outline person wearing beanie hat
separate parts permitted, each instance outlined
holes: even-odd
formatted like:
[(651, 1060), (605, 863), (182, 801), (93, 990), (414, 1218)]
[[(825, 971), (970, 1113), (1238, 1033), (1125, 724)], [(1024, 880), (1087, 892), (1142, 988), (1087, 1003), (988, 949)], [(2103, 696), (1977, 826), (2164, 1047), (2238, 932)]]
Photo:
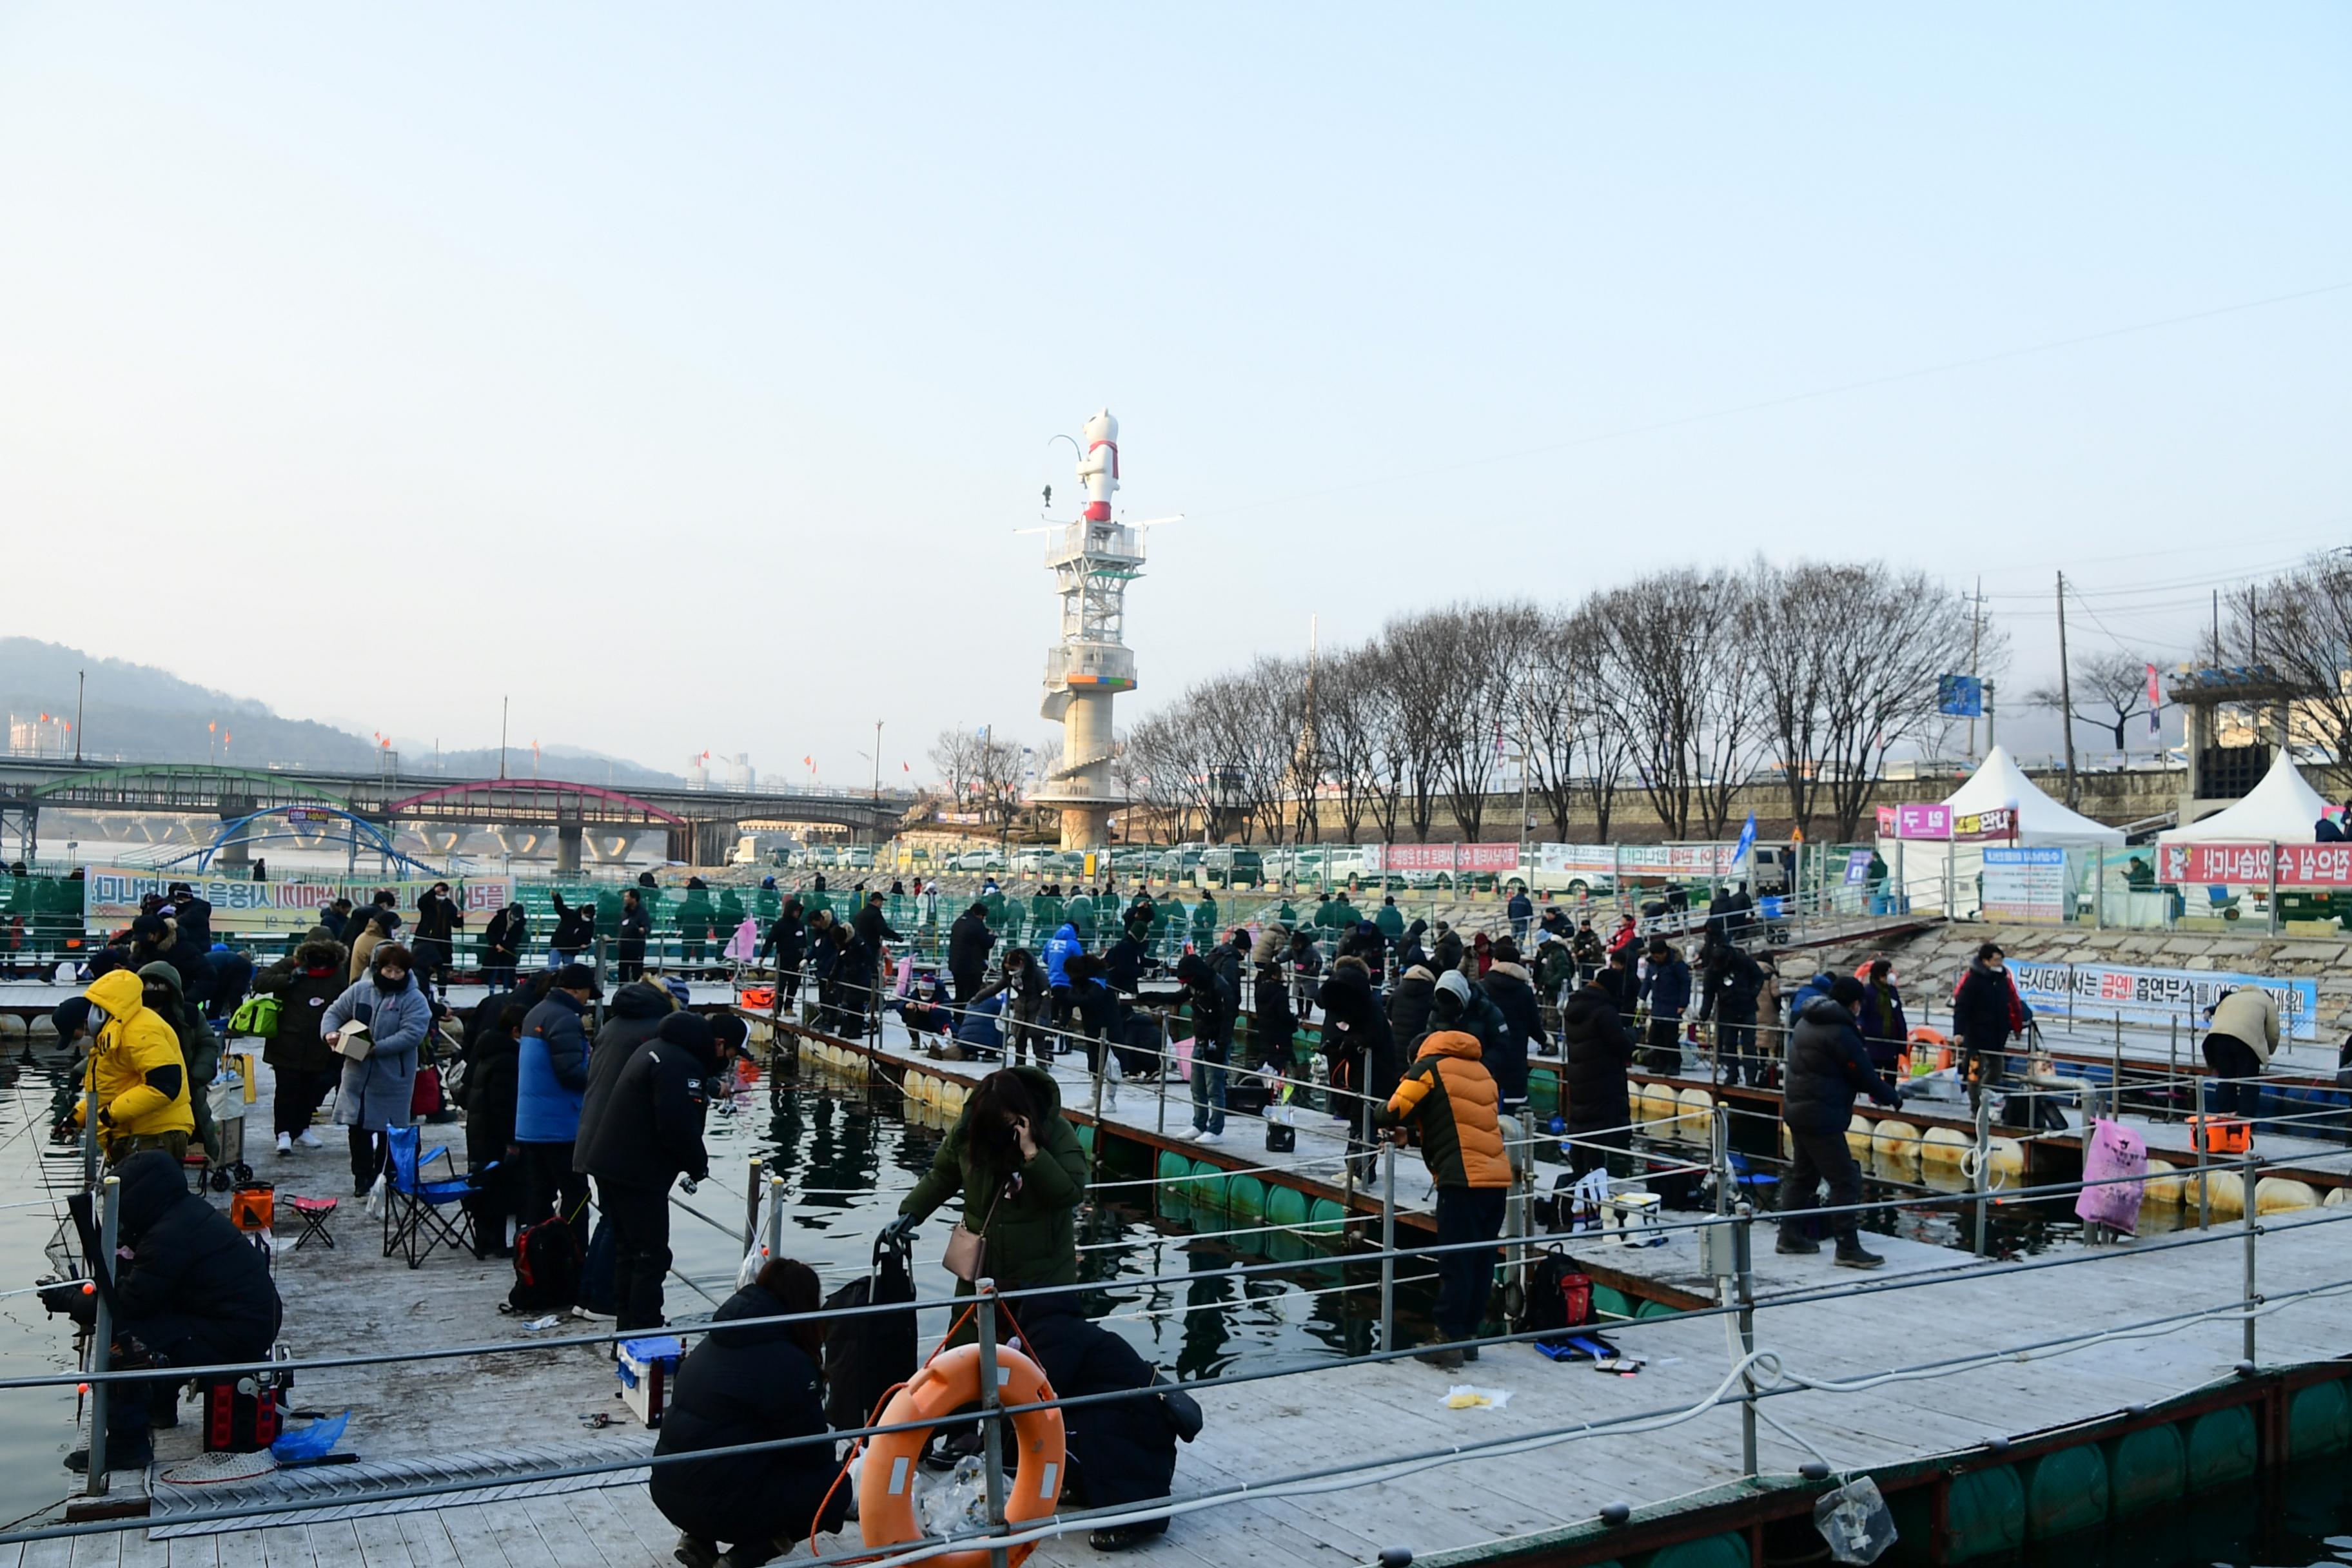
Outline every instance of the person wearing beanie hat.
[(703, 1137), (710, 1079), (719, 1069), (713, 1025), (700, 1015), (680, 1010), (663, 1016), (652, 1038), (637, 1048), (620, 1069), (593, 1127), (583, 1129), (579, 1146), (583, 1163), (594, 1180), (599, 1209), (614, 1231), (615, 1331), (658, 1329), (664, 1321), (664, 1281), (670, 1266), (668, 1186), (679, 1179), (688, 1193), (709, 1173)]
[(1821, 1185), (1827, 1181), (1829, 1207), (1844, 1211), (1830, 1216), (1839, 1266), (1864, 1269), (1880, 1267), (1885, 1258), (1862, 1247), (1854, 1206), (1862, 1201), (1860, 1169), (1846, 1142), (1855, 1093), (1865, 1092), (1878, 1103), (1900, 1108), (1901, 1090), (1874, 1068), (1857, 1026), (1869, 993), (1853, 976), (1840, 975), (1800, 1012), (1789, 1047), (1782, 1114), (1794, 1152), (1790, 1172), (1780, 1186), (1780, 1207), (1783, 1215), (1776, 1251), (1785, 1254), (1815, 1254), (1820, 1245), (1801, 1229), (1794, 1215), (1813, 1206)]
[(578, 1132), (572, 1147), (572, 1170), (583, 1178), (589, 1171), (585, 1154), (620, 1072), (640, 1048), (653, 1040), (663, 1021), (686, 1005), (687, 982), (673, 976), (666, 981), (641, 979), (618, 987), (613, 997), (604, 1022), (593, 1039), (581, 1106)]
[[(598, 993), (593, 973), (584, 965), (572, 962), (552, 973), (544, 996), (526, 1016), (518, 1062), (518, 1095), (515, 1141), (520, 1149), (524, 1186), (521, 1222), (526, 1227), (560, 1212), (573, 1232), (582, 1257), (587, 1247), (587, 1179), (573, 1167), (591, 1053), (583, 1014)], [(646, 987), (666, 1002), (666, 995), (654, 987)]]

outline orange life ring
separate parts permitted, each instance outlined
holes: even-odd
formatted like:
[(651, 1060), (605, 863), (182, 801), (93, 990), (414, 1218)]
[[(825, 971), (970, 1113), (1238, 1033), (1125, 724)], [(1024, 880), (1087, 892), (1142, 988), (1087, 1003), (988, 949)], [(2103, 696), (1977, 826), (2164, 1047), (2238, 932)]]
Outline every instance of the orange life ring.
[[(858, 1477), (859, 1529), (866, 1547), (885, 1547), (915, 1541), (925, 1533), (916, 1515), (914, 1477), (932, 1425), (981, 1400), (980, 1348), (975, 1342), (941, 1352), (897, 1392), (874, 1424), (884, 1426), (922, 1421), (923, 1426), (877, 1434), (866, 1441)], [(1023, 1412), (1011, 1418), (1016, 1447), (1004, 1511), (1008, 1525), (1034, 1522), (1054, 1514), (1066, 1462), (1064, 1424), (1058, 1408)], [(1030, 1405), (1055, 1397), (1038, 1363), (1018, 1351), (1000, 1346), (996, 1352), (1001, 1398), (1009, 1405)], [(990, 1553), (984, 1549), (942, 1553), (927, 1561), (940, 1568), (986, 1568)], [(1019, 1564), (1031, 1554), (1034, 1543), (1007, 1548), (1007, 1564)]]
[(1949, 1037), (1941, 1032), (1923, 1026), (1909, 1029), (1906, 1038), (1909, 1043), (1922, 1043), (1941, 1046), (1949, 1044)]

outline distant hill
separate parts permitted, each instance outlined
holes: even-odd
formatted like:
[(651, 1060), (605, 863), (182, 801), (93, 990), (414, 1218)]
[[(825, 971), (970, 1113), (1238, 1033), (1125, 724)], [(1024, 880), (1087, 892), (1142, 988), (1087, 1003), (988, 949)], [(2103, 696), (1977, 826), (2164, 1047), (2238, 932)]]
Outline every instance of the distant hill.
[[(84, 755), (127, 761), (197, 761), (218, 758), (216, 724), (233, 737), (226, 760), (240, 765), (364, 771), (375, 767), (376, 749), (373, 740), (322, 722), (281, 717), (265, 704), (194, 684), (153, 666), (98, 658), (61, 645), (15, 637), (0, 638), (0, 707), (16, 721), (30, 721), (43, 712), (70, 720), (76, 710), (76, 671), (87, 672), (80, 739)], [(580, 747), (543, 745), (538, 764), (542, 774), (586, 783), (678, 784), (681, 777)], [(499, 771), (497, 748), (441, 752), (438, 772), (452, 776), (480, 776)], [(395, 739), (403, 775), (429, 776), (436, 771), (432, 750)], [(507, 771), (527, 776), (532, 769), (528, 746), (509, 750)]]

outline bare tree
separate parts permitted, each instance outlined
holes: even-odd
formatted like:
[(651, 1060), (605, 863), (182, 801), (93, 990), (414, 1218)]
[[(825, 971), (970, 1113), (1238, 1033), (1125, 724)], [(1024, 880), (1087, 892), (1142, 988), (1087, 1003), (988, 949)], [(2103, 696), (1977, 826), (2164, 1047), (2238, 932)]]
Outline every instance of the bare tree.
[(1391, 775), (1402, 797), (1402, 813), (1419, 842), (1427, 842), (1434, 819), (1437, 797), (1448, 766), (1447, 747), (1455, 721), (1458, 695), (1451, 684), (1455, 618), (1451, 611), (1436, 611), (1393, 622), (1385, 627), (1379, 643), (1378, 667), (1381, 682), (1392, 702), (1392, 724), (1384, 741)]
[(1613, 721), (1601, 704), (1606, 683), (1599, 666), (1605, 646), (1590, 608), (1582, 607), (1545, 618), (1528, 648), (1528, 664), (1517, 703), (1533, 791), (1549, 815), (1558, 839), (1570, 839), (1573, 815), (1580, 800), (1592, 810), (1601, 840), (1607, 837), (1616, 794), (1625, 772), (1628, 752), (1623, 727)]
[[(2067, 714), (2069, 721), (2089, 723), (2108, 732), (2117, 752), (2127, 750), (2128, 721), (2152, 710), (2147, 698), (2148, 661), (2137, 654), (2119, 649), (2107, 653), (2095, 653), (2075, 658), (2069, 675), (2075, 708)], [(2027, 699), (2032, 705), (2063, 711), (2063, 688), (2053, 684), (2035, 689)]]
[(2352, 552), (2340, 549), (2315, 554), (2295, 569), (2249, 589), (2232, 602), (2228, 638), (2233, 658), (2251, 666), (2264, 666), (2295, 690), (2314, 727), (2339, 762), (2352, 761)]
[(1347, 842), (1360, 842), (1363, 822), (1374, 805), (1380, 787), (1378, 730), (1381, 702), (1374, 685), (1374, 658), (1360, 650), (1325, 659), (1316, 677), (1315, 747), (1318, 768), (1331, 784), (1342, 835)]
[(1598, 596), (1592, 605), (1605, 706), (1625, 733), (1633, 764), (1663, 827), (1674, 837), (1720, 834), (1736, 791), (1748, 780), (1764, 727), (1748, 684), (1756, 608), (1745, 581), (1720, 570), (1706, 574), (1682, 569), (1655, 574)]

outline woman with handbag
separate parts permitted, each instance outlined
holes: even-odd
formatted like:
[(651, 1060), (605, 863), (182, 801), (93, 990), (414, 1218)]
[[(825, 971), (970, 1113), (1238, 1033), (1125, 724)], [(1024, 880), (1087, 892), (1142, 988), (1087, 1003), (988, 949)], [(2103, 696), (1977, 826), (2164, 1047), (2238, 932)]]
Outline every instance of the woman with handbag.
[[(332, 1120), (348, 1130), (355, 1195), (365, 1196), (382, 1168), (388, 1130), (410, 1124), (419, 1052), (431, 1024), (431, 1005), (414, 979), (410, 952), (398, 942), (383, 942), (371, 952), (367, 973), (330, 1004), (319, 1025), (322, 1037), (339, 1037), (338, 1049), (343, 1059)], [(352, 1023), (364, 1026), (363, 1031), (345, 1032)]]
[(901, 1203), (897, 1230), (908, 1233), (958, 1192), (963, 1196), (962, 1215), (949, 1244), (946, 1264), (958, 1278), (957, 1294), (971, 1294), (972, 1280), (990, 1277), (1002, 1290), (1076, 1284), (1078, 1277), (1073, 1216), (1087, 1190), (1087, 1161), (1072, 1126), (1061, 1113), (1058, 1088), (1051, 1076), (1038, 1068), (1016, 1066), (992, 1073), (972, 1090), (962, 1111), (938, 1151), (930, 1170)]

